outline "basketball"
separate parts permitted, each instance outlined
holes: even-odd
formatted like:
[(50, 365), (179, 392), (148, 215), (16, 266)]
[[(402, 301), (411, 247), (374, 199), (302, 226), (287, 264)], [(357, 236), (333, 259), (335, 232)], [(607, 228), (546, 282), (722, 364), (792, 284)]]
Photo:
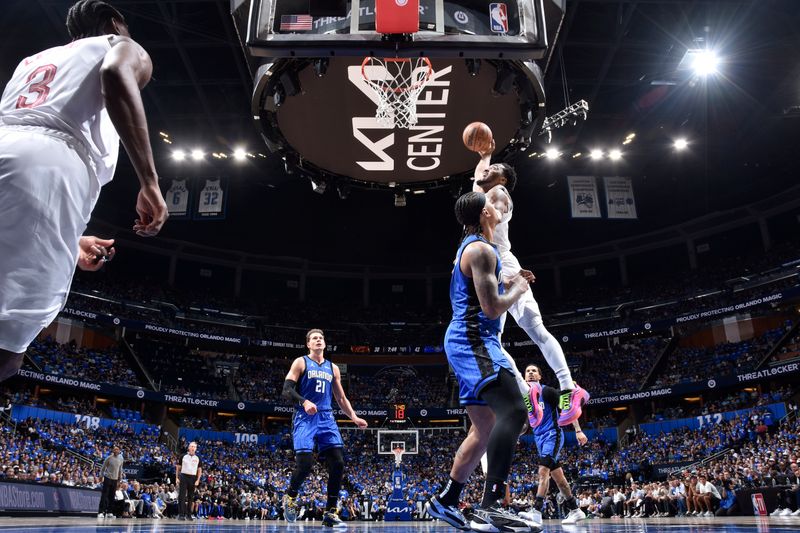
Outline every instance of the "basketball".
[(479, 122), (474, 122), (467, 125), (462, 134), (463, 141), (467, 149), (476, 152), (480, 152), (489, 148), (493, 137), (491, 129), (485, 123)]

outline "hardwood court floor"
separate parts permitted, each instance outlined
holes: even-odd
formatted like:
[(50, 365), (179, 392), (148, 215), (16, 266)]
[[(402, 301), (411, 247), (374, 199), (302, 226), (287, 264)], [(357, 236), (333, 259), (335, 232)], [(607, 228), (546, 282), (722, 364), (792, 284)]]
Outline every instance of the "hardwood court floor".
[[(186, 522), (168, 519), (164, 520), (132, 519), (105, 519), (73, 517), (27, 518), (0, 517), (0, 531), (48, 533), (198, 533), (212, 532), (315, 533), (332, 532), (331, 528), (325, 528), (318, 522), (299, 522), (291, 524), (281, 521), (242, 521), (238, 520)], [(559, 521), (545, 521), (545, 532), (596, 533), (777, 533), (800, 532), (800, 517), (734, 517), (730, 518), (698, 518), (688, 519), (678, 518), (610, 520), (604, 519), (586, 520), (574, 526), (562, 526)], [(456, 532), (454, 528), (439, 522), (349, 522), (347, 532), (364, 533), (375, 530), (379, 533), (435, 533)]]

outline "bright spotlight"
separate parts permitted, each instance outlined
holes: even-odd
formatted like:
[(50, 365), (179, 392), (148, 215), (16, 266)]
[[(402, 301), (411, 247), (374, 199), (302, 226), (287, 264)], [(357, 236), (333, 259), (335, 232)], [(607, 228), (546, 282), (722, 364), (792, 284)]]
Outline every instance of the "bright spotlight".
[(716, 72), (719, 64), (719, 58), (712, 50), (704, 50), (696, 55), (692, 66), (696, 74), (700, 76), (707, 76)]
[(174, 150), (172, 153), (172, 158), (176, 161), (182, 161), (186, 158), (186, 154), (183, 150), (177, 149), (179, 150)]
[(235, 149), (233, 153), (233, 157), (235, 160), (240, 162), (245, 160), (247, 156), (246, 150), (240, 147)]
[(688, 141), (684, 138), (679, 138), (674, 141), (674, 148), (679, 151), (682, 150), (686, 149), (688, 145)]
[(559, 157), (560, 156), (560, 152), (555, 148), (550, 148), (546, 150), (545, 155), (548, 159), (555, 159)]
[(598, 160), (602, 159), (604, 155), (603, 151), (598, 149), (595, 149), (590, 152), (590, 158), (593, 160)]
[(616, 149), (609, 151), (609, 158), (613, 161), (615, 161), (621, 159), (622, 155), (621, 151), (617, 149)]
[(204, 155), (203, 151), (199, 149), (193, 149), (191, 152), (191, 158), (195, 161), (199, 161), (203, 159)]

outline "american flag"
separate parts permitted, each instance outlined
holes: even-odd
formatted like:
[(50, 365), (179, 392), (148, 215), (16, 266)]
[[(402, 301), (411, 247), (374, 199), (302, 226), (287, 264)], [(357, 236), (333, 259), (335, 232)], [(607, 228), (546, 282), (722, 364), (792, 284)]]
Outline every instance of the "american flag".
[(308, 31), (312, 29), (312, 24), (313, 18), (309, 15), (281, 15), (279, 31)]

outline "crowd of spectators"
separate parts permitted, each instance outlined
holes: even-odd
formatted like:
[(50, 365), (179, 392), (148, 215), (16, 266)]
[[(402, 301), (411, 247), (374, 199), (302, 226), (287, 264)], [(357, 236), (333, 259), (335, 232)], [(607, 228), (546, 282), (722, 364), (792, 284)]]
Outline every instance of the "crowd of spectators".
[(674, 402), (665, 403), (663, 407), (655, 408), (652, 413), (645, 414), (641, 422), (659, 421), (700, 416), (737, 410), (754, 406), (761, 406), (772, 403), (789, 401), (795, 390), (790, 385), (776, 385), (769, 390), (760, 391), (755, 386), (749, 390), (741, 390), (716, 397), (709, 398), (701, 402), (699, 397), (696, 404), (685, 407), (681, 405), (674, 405)]
[(113, 347), (101, 350), (78, 347), (74, 340), (62, 345), (50, 337), (33, 341), (29, 348), (28, 354), (41, 370), (47, 373), (78, 378), (98, 382), (109, 383), (126, 386), (140, 386), (135, 373), (127, 363), (119, 350)]
[(225, 399), (229, 397), (229, 389), (227, 382), (226, 367), (215, 365), (215, 359), (222, 356), (192, 350), (185, 345), (166, 342), (159, 342), (150, 338), (139, 337), (131, 342), (131, 346), (150, 374), (162, 391), (176, 394), (215, 399)]
[(596, 395), (600, 395), (623, 391), (634, 391), (639, 389), (667, 343), (666, 339), (659, 337), (648, 337), (639, 339), (629, 338), (621, 340), (620, 344), (579, 352), (568, 351), (568, 361), (573, 371), (573, 378), (583, 387)]
[(0, 425), (0, 479), (37, 482), (89, 488), (99, 488), (99, 465), (95, 466), (62, 449), (49, 446), (34, 427), (21, 428), (21, 431), (16, 431), (14, 427), (5, 422)]
[(785, 327), (770, 330), (759, 336), (748, 340), (731, 343), (723, 343), (710, 347), (678, 347), (669, 354), (659, 370), (653, 386), (662, 387), (683, 383), (699, 381), (706, 379), (710, 376), (718, 376), (753, 370), (773, 346), (785, 333)]
[(778, 491), (778, 506), (769, 513), (775, 516), (800, 516), (800, 470), (797, 465), (800, 454), (800, 424), (797, 418), (785, 421), (773, 431), (747, 435), (727, 452), (691, 468), (677, 471), (670, 475), (666, 481), (639, 481), (631, 479), (624, 484), (601, 487), (581, 491), (579, 499), (581, 508), (591, 517), (616, 518), (629, 517), (707, 516), (734, 516), (744, 513), (736, 497), (738, 490), (774, 488)]
[[(319, 327), (334, 332), (339, 344), (353, 346), (362, 345), (405, 346), (414, 343), (420, 345), (440, 345), (451, 312), (445, 298), (440, 299), (431, 307), (409, 303), (372, 302), (368, 307), (354, 306), (349, 302), (325, 301), (324, 305), (311, 305), (289, 300), (264, 300), (200, 290), (166, 286), (161, 281), (139, 280), (108, 272), (90, 279), (78, 275), (68, 304), (80, 309), (145, 320), (171, 326), (227, 335), (269, 339), (274, 341), (298, 343), (298, 328)], [(791, 260), (800, 258), (800, 253), (794, 245), (782, 243), (765, 254), (754, 254), (733, 261), (722, 259), (695, 269), (650, 279), (637, 279), (628, 287), (617, 287), (612, 284), (594, 284), (579, 288), (564, 286), (564, 294), (557, 299), (547, 286), (535, 286), (536, 292), (545, 313), (545, 321), (550, 327), (569, 326), (572, 330), (585, 328), (608, 329), (713, 308), (775, 292), (798, 284), (797, 271)], [(507, 331), (507, 340), (524, 340), (526, 334), (511, 321)]]
[(794, 334), (772, 357), (770, 361), (772, 363), (779, 363), (797, 359), (800, 358), (800, 328)]
[(398, 402), (405, 404), (407, 408), (412, 407), (448, 406), (454, 382), (448, 375), (447, 369), (440, 367), (424, 367), (397, 366), (385, 368), (374, 375), (352, 371), (348, 372), (346, 389), (349, 399), (357, 408), (382, 407)]
[(234, 384), (240, 399), (248, 401), (265, 401), (274, 402), (280, 397), (283, 383), (288, 372), (291, 361), (284, 359), (280, 359), (256, 357), (250, 357), (241, 362), (234, 376)]
[[(639, 432), (623, 448), (597, 438), (584, 447), (565, 447), (560, 458), (567, 474), (578, 486), (579, 505), (593, 516), (657, 516), (705, 513), (736, 513), (725, 494), (753, 486), (786, 486), (781, 503), (793, 513), (796, 508), (800, 424), (797, 417), (778, 426), (762, 408), (754, 408), (748, 415), (691, 430), (684, 428), (654, 435)], [(93, 488), (99, 487), (97, 467), (115, 445), (120, 447), (126, 462), (160, 466), (161, 478), (154, 482), (132, 482), (120, 487), (118, 510), (120, 516), (167, 517), (174, 515), (174, 488), (169, 485), (177, 456), (160, 441), (158, 428), (152, 427), (137, 434), (123, 422), (109, 428), (65, 424), (28, 419), (14, 427), (4, 424), (0, 429), (0, 460), (3, 478)], [(194, 515), (204, 519), (280, 519), (280, 498), (287, 488), (294, 464), (288, 425), (273, 445), (201, 441), (198, 451), (204, 469), (193, 507)], [(392, 456), (378, 455), (375, 433), (355, 430), (343, 431), (347, 462), (345, 482), (341, 496), (343, 518), (373, 520), (383, 515), (391, 488)], [(419, 452), (402, 457), (407, 489), (405, 495), (417, 518), (425, 518), (423, 505), (446, 478), (449, 462), (465, 434), (462, 429), (420, 431)], [(519, 442), (509, 482), (513, 509), (522, 510), (531, 506), (536, 491), (537, 453), (530, 437)], [(319, 462), (298, 496), (302, 510), (301, 519), (319, 519), (324, 505), (327, 477), (324, 462)], [(725, 454), (661, 483), (653, 477), (652, 464), (702, 461), (725, 449)], [(462, 501), (469, 507), (480, 500), (484, 480), (479, 468), (464, 489)], [(545, 507), (545, 517), (562, 518), (564, 511), (558, 499), (551, 493)], [(697, 485), (704, 476), (722, 497), (709, 500)]]

